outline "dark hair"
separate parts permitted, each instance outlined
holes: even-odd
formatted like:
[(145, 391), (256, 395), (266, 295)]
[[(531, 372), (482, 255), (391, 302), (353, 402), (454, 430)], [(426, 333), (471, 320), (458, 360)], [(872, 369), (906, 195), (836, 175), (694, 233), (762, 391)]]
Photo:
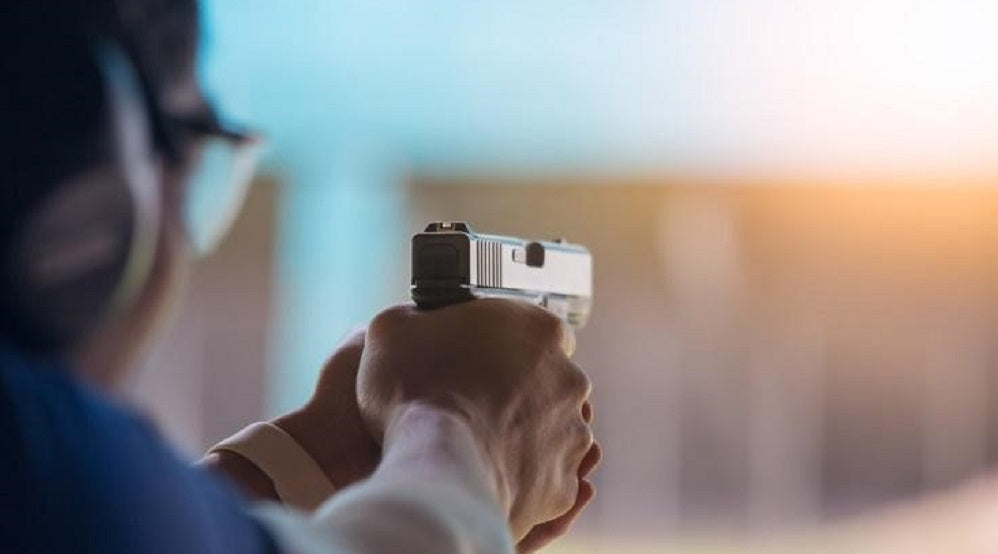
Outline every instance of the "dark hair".
[(50, 186), (98, 161), (103, 154), (97, 135), (105, 117), (103, 83), (94, 63), (94, 49), (97, 44), (110, 42), (120, 46), (131, 59), (152, 102), (181, 82), (193, 78), (198, 32), (198, 0), (5, 0), (0, 8), (0, 189), (0, 219), (7, 224), (41, 197)]

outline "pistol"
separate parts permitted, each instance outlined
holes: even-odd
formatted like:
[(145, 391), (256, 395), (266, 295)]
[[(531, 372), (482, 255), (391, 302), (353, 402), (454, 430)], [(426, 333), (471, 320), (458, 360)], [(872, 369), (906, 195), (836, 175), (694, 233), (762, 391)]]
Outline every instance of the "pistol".
[(465, 222), (434, 222), (412, 238), (411, 297), (420, 308), (433, 309), (477, 298), (496, 297), (531, 301), (547, 309), (577, 329), (582, 328), (588, 319), (592, 303), (592, 256), (586, 247), (559, 239), (552, 241), (536, 241), (507, 236), (478, 234)]

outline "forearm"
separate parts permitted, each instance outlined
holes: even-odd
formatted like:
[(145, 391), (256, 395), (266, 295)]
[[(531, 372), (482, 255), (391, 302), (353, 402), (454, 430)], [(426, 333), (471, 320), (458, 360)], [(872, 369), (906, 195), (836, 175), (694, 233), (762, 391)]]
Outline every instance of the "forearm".
[[(398, 416), (386, 435), (384, 460), (371, 478), (342, 492), (322, 506), (310, 520), (310, 542), (315, 542), (315, 535), (322, 536), (340, 552), (371, 554), (410, 552), (497, 554), (514, 552), (507, 524), (508, 515), (498, 500), (492, 472), (479, 452), (472, 433), (458, 417), (429, 408), (413, 406)], [(289, 542), (287, 546), (303, 552), (311, 552), (300, 533), (281, 531), (279, 523), (277, 534)]]
[(379, 465), (381, 448), (366, 434), (358, 414), (355, 421), (345, 422), (335, 414), (319, 413), (311, 405), (275, 419), (268, 425), (255, 423), (217, 445), (198, 463), (201, 467), (221, 474), (236, 483), (249, 498), (256, 500), (276, 500), (307, 511), (313, 511), (325, 499), (311, 493), (286, 495), (289, 486), (298, 491), (339, 490), (370, 476)]
[(386, 552), (489, 553), (512, 552), (513, 547), (507, 524), (508, 515), (498, 500), (493, 470), (488, 467), (467, 425), (457, 416), (424, 406), (411, 406), (400, 413), (386, 433), (384, 459), (372, 478), (328, 502), (316, 515), (316, 520), (337, 531), (337, 536), (348, 537), (352, 552)]

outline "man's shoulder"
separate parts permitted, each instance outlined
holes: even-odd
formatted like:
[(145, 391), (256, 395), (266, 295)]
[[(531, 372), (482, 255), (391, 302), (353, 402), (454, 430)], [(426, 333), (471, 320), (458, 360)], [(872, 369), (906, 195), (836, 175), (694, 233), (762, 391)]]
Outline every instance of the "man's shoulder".
[[(96, 551), (117, 552), (215, 552), (229, 536), (237, 551), (260, 552), (267, 540), (243, 512), (241, 502), (223, 484), (191, 467), (174, 452), (145, 419), (127, 407), (78, 381), (56, 362), (32, 360), (0, 352), (0, 497), (0, 514), (10, 522), (20, 522), (21, 530), (9, 526), (7, 531), (33, 543), (58, 539), (63, 547), (68, 539), (101, 545)], [(59, 529), (58, 535), (49, 536), (49, 529)]]
[(119, 450), (122, 446), (142, 442), (158, 443), (157, 438), (148, 423), (132, 411), (74, 378), (66, 364), (56, 359), (26, 357), (6, 347), (0, 350), (0, 430), (0, 442), (8, 454), (16, 453), (36, 471), (48, 472), (70, 464), (79, 464), (110, 449)]

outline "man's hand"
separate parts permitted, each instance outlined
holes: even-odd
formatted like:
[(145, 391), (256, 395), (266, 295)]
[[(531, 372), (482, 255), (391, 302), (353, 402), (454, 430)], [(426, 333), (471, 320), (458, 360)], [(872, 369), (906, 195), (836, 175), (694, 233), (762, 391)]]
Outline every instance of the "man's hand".
[(553, 315), (531, 304), (504, 300), (482, 299), (432, 311), (421, 311), (409, 306), (392, 307), (378, 315), (369, 326), (357, 383), (360, 411), (372, 435), (380, 441), (398, 414), (412, 404), (429, 404), (457, 415), (469, 424), (480, 452), (494, 479), (497, 498), (509, 517), (510, 528), (516, 541), (524, 540), (521, 551), (530, 551), (562, 533), (592, 495), (592, 487), (583, 479), (600, 457), (588, 422), (592, 409), (585, 409), (591, 385), (583, 371), (567, 357), (575, 340), (569, 328)]
[[(380, 446), (371, 438), (361, 418), (356, 398), (356, 378), (364, 340), (364, 330), (357, 330), (346, 337), (323, 367), (313, 396), (302, 408), (279, 417), (273, 422), (294, 438), (312, 457), (338, 490), (367, 477), (377, 468), (381, 455)], [(255, 499), (278, 501), (277, 493), (269, 477), (250, 461), (233, 452), (222, 450), (208, 455), (200, 462), (202, 466), (226, 475), (235, 481), (246, 494)]]

